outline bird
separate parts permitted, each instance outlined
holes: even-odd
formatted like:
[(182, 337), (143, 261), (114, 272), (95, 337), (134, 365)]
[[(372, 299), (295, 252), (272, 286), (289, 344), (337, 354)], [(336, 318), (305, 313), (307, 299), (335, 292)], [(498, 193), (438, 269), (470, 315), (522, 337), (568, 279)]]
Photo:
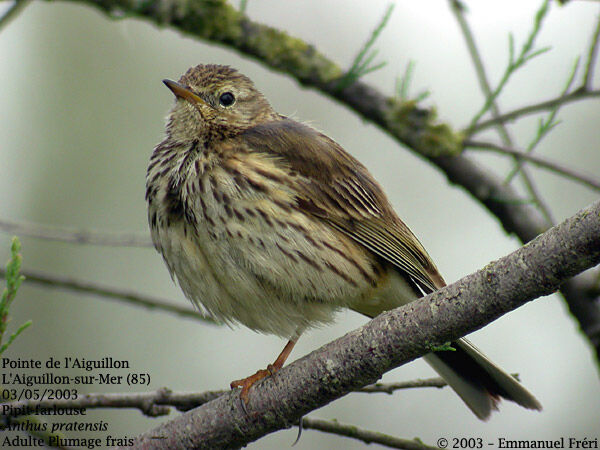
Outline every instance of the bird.
[[(231, 388), (241, 388), (241, 398), (247, 403), (252, 385), (281, 369), (303, 331), (334, 321), (335, 313), (345, 307), (371, 318), (442, 288), (447, 285), (426, 250), (394, 210), (382, 188), (367, 168), (329, 137), (310, 126), (277, 113), (249, 78), (227, 65), (203, 64), (188, 69), (177, 81), (162, 80), (175, 96), (175, 103), (167, 118), (165, 138), (154, 149), (147, 169), (146, 196), (149, 226), (154, 246), (162, 256), (171, 275), (188, 299), (202, 312), (228, 325), (241, 324), (258, 332), (276, 335), (289, 340), (280, 355), (266, 368), (246, 378), (231, 382)], [(503, 397), (529, 409), (542, 410), (539, 401), (514, 378), (491, 361), (465, 338), (452, 342), (453, 351), (432, 352), (423, 357), (440, 374), (479, 419), (487, 419)]]

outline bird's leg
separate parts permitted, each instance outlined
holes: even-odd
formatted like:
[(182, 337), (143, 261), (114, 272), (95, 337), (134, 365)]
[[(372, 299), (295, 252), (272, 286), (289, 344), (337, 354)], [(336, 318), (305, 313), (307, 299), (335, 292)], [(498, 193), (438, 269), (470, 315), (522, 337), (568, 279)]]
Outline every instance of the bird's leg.
[(267, 377), (272, 375), (280, 369), (281, 369), (292, 350), (297, 340), (289, 340), (288, 342), (273, 364), (269, 364), (266, 369), (259, 370), (255, 374), (243, 379), (231, 382), (230, 387), (233, 389), (240, 387), (242, 388), (240, 396), (244, 403), (248, 404), (248, 393), (250, 388), (257, 382)]
[(283, 367), (284, 364), (290, 354), (302, 331), (298, 330), (288, 342), (273, 364), (269, 364), (266, 369), (257, 371), (255, 374), (243, 379), (234, 381), (230, 383), (230, 387), (233, 389), (241, 387), (241, 392), (240, 396), (244, 403), (248, 404), (248, 393), (250, 388), (257, 382), (267, 377), (272, 375)]

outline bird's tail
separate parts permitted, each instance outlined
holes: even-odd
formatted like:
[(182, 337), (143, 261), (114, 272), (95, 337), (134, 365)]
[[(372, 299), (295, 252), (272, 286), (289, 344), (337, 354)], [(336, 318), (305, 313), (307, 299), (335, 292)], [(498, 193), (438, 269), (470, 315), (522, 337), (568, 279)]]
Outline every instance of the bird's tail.
[[(450, 344), (455, 350), (441, 351), (425, 355), (424, 358), (460, 397), (476, 416), (482, 420), (488, 419), (492, 411), (497, 409), (497, 404), (501, 398), (513, 401), (528, 409), (542, 410), (542, 406), (535, 397), (522, 386), (514, 377), (507, 373), (495, 364), (466, 339), (460, 339)], [(356, 305), (353, 309), (371, 318), (386, 310), (398, 306), (398, 297), (391, 301), (396, 304), (382, 304), (372, 307), (368, 307), (364, 304)], [(401, 303), (407, 303), (408, 298)]]
[(522, 386), (514, 377), (502, 370), (466, 339), (461, 339), (452, 343), (453, 351), (444, 351), (428, 354), (423, 357), (445, 380), (454, 390), (477, 417), (482, 420), (488, 419), (492, 411), (497, 409), (498, 401), (502, 398), (513, 401), (528, 409), (542, 410), (542, 406), (535, 397)]

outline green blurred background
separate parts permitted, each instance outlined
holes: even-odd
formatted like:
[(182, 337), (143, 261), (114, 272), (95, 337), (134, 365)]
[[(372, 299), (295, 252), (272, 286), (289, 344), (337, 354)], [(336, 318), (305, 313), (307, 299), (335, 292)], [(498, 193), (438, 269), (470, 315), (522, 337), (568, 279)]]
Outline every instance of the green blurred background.
[[(383, 185), (397, 211), (419, 237), (448, 281), (454, 281), (517, 248), (520, 242), (504, 233), (496, 220), (460, 190), (449, 185), (443, 175), (342, 106), (226, 48), (206, 44), (138, 20), (109, 20), (91, 7), (61, 2), (34, 2), (0, 33), (0, 218), (119, 232), (147, 230), (144, 196), (145, 171), (152, 148), (162, 139), (164, 117), (174, 100), (160, 80), (175, 79), (190, 66), (202, 63), (230, 64), (252, 78), (279, 112), (307, 122), (329, 134), (362, 161)], [(515, 372), (544, 405), (543, 413), (528, 412), (506, 402), (488, 423), (479, 422), (450, 390), (416, 390), (387, 395), (352, 394), (312, 414), (408, 438), (417, 436), (430, 445), (440, 437), (481, 437), (493, 443), (500, 437), (514, 439), (599, 438), (600, 390), (597, 367), (588, 347), (559, 297), (553, 295), (525, 306), (472, 335), (471, 339), (507, 371)], [(68, 356), (127, 359), (135, 371), (151, 373), (151, 390), (166, 386), (172, 389), (200, 391), (226, 388), (230, 381), (249, 374), (271, 362), (285, 342), (247, 330), (213, 326), (100, 298), (41, 288), (25, 283), (12, 309), (13, 326), (31, 318), (33, 322), (5, 356), (43, 359)], [(435, 106), (441, 119), (457, 129), (466, 125), (483, 101), (460, 31), (446, 1), (421, 2), (399, 1), (376, 46), (386, 66), (365, 79), (391, 96), (396, 78), (411, 59), (417, 63), (410, 92), (432, 91), (425, 104)], [(172, 281), (155, 250), (75, 245), (22, 237), (24, 268), (36, 269), (134, 290), (187, 306), (186, 300)], [(383, 14), (388, 1), (303, 1), (249, 0), (247, 10), (252, 19), (281, 28), (315, 45), (320, 51), (347, 68)], [(516, 75), (499, 101), (504, 111), (558, 95), (577, 56), (586, 52), (599, 12), (599, 3), (574, 1), (562, 8), (553, 3), (538, 44), (552, 49)], [(526, 38), (540, 1), (510, 1), (500, 2), (469, 2), (470, 20), (493, 82), (499, 80), (508, 58), (508, 32), (513, 32), (518, 44)], [(597, 175), (600, 164), (600, 109), (597, 100), (568, 105), (560, 112), (561, 123), (537, 150), (542, 154)], [(542, 170), (530, 170), (559, 221), (595, 200), (597, 193)], [(148, 419), (136, 410), (89, 411), (86, 421), (106, 420), (112, 436), (134, 436), (166, 419)], [(336, 325), (306, 333), (294, 350), (291, 361), (365, 322), (364, 318), (349, 312), (340, 314)], [(364, 444), (307, 430), (296, 448), (362, 448)], [(418, 361), (386, 374), (384, 382), (434, 376), (427, 364)], [(248, 446), (263, 449), (287, 448), (295, 439), (296, 429), (276, 433)], [(534, 137), (537, 118), (530, 117), (512, 126), (513, 134), (522, 146)], [(486, 154), (477, 157), (503, 176), (512, 165), (504, 158)], [(0, 232), (0, 261), (7, 260), (10, 234)], [(94, 387), (88, 391), (128, 391), (128, 387)]]

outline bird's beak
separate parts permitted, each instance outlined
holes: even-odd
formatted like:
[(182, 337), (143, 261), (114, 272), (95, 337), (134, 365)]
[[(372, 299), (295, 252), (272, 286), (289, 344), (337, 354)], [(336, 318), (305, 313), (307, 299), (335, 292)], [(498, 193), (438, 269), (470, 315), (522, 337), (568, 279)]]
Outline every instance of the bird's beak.
[(205, 101), (197, 95), (187, 88), (180, 84), (171, 80), (166, 79), (162, 81), (173, 93), (177, 97), (186, 100), (191, 103), (200, 106), (205, 106), (207, 105)]

